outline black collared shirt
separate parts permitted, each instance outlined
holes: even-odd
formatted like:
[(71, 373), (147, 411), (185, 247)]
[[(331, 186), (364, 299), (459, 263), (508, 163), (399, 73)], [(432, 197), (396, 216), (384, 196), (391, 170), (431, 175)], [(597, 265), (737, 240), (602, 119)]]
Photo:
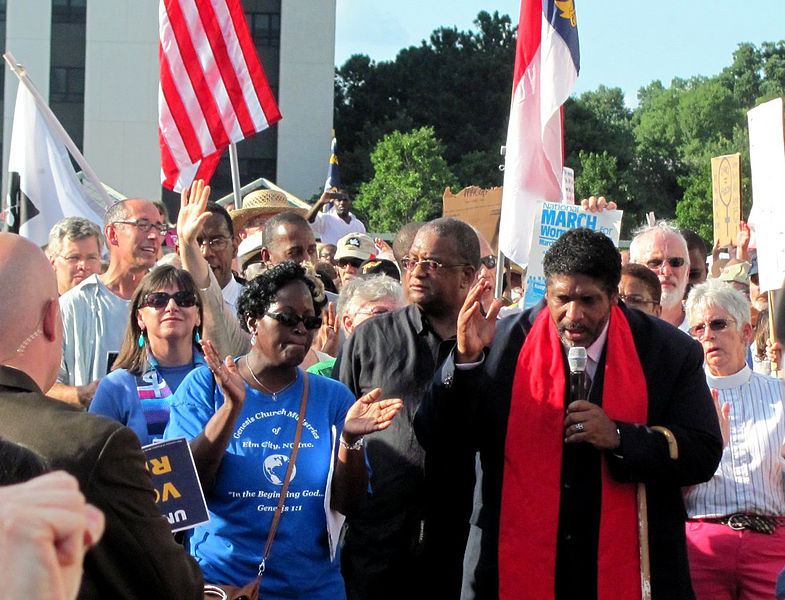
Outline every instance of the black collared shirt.
[[(395, 311), (380, 315), (360, 325), (343, 346), (332, 374), (346, 385), (359, 397), (380, 386), (383, 398), (400, 397), (404, 404), (389, 429), (366, 436), (366, 452), (371, 469), (370, 490), (362, 513), (349, 519), (342, 560), (344, 564), (359, 556), (382, 571), (388, 563), (417, 558), (425, 536), (427, 507), (426, 500), (431, 494), (426, 493), (425, 454), (414, 433), (413, 420), (422, 399), (430, 387), (435, 370), (452, 350), (455, 342), (454, 337), (443, 341), (417, 306), (411, 305)], [(406, 575), (398, 572), (398, 577)]]

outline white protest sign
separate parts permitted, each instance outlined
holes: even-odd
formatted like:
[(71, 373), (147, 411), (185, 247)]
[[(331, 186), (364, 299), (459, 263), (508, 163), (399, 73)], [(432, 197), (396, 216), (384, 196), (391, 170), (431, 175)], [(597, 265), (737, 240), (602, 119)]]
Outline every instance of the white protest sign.
[(783, 125), (783, 99), (779, 98), (760, 105), (747, 113), (749, 130), (753, 201), (750, 220), (755, 229), (760, 287), (762, 292), (782, 288), (785, 281), (785, 137)]
[(623, 211), (618, 210), (593, 213), (574, 205), (540, 202), (536, 205), (534, 220), (534, 229), (529, 253), (530, 261), (528, 266), (524, 302), (524, 310), (534, 306), (545, 295), (545, 278), (543, 270), (543, 257), (550, 246), (567, 230), (578, 228), (586, 228), (601, 232), (608, 236), (618, 248)]
[(562, 202), (566, 204), (575, 204), (574, 174), (574, 169), (567, 167), (563, 167), (562, 182)]

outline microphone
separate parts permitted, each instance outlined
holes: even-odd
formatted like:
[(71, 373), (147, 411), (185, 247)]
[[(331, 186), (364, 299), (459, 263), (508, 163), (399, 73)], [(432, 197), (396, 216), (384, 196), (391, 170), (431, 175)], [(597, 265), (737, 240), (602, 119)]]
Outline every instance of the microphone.
[(585, 377), (585, 373), (587, 362), (587, 355), (586, 348), (577, 346), (569, 348), (568, 355), (568, 363), (570, 370), (570, 402), (578, 400), (586, 400)]

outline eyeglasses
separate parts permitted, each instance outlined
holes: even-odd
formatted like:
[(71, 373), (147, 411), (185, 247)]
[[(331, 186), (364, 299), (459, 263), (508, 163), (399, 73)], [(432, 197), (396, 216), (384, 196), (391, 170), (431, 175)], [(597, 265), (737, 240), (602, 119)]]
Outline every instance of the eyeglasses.
[(463, 263), (454, 265), (446, 265), (433, 259), (422, 259), (416, 260), (408, 256), (406, 256), (401, 259), (401, 263), (404, 269), (411, 272), (418, 266), (420, 266), (421, 272), (426, 273), (439, 270), (440, 269), (446, 269), (469, 266), (467, 263)]
[(100, 257), (95, 255), (81, 256), (83, 255), (74, 255), (64, 256), (60, 255), (59, 257), (71, 265), (75, 265), (81, 262), (83, 263), (100, 262)]
[(174, 299), (175, 303), (180, 307), (194, 307), (197, 303), (196, 293), (187, 291), (179, 291), (172, 294), (165, 292), (153, 292), (146, 295), (141, 307), (148, 306), (155, 309), (160, 309), (167, 306), (170, 299)]
[(619, 297), (622, 300), (627, 304), (631, 305), (631, 306), (651, 304), (654, 305), (658, 305), (659, 303), (653, 300), (648, 300), (638, 295), (630, 295), (620, 294)]
[(342, 258), (337, 261), (338, 266), (342, 268), (346, 268), (347, 266), (351, 266), (354, 268), (360, 268), (363, 262), (361, 259), (348, 257), (350, 258)]
[(377, 306), (367, 309), (363, 309), (356, 312), (355, 314), (358, 315), (362, 314), (363, 315), (376, 316), (390, 312), (391, 309), (385, 306)]
[(153, 228), (155, 228), (160, 236), (165, 236), (169, 229), (168, 225), (161, 223), (154, 223), (146, 219), (134, 219), (132, 220), (121, 220), (115, 221), (111, 224), (127, 224), (135, 226), (143, 233), (148, 233)]
[(227, 246), (231, 238), (226, 236), (218, 236), (208, 239), (203, 239), (201, 240), (197, 239), (197, 243), (201, 249), (205, 244), (209, 245), (210, 249), (214, 251), (219, 251), (224, 250)]
[(682, 267), (685, 263), (685, 257), (670, 257), (666, 259), (662, 259), (658, 258), (649, 260), (646, 264), (648, 268), (654, 270), (659, 269), (666, 261), (671, 268), (677, 268)]
[(492, 255), (488, 255), (480, 258), (480, 263), (488, 269), (491, 270), (495, 268), (497, 263), (496, 256)]
[(699, 339), (703, 337), (707, 326), (711, 331), (716, 332), (725, 330), (729, 326), (731, 322), (736, 322), (732, 319), (726, 318), (711, 319), (708, 323), (700, 323), (697, 325), (690, 328), (689, 332), (692, 337)]
[(266, 312), (265, 315), (270, 317), (288, 327), (295, 328), (301, 321), (307, 330), (315, 330), (321, 327), (323, 321), (321, 317), (309, 316), (303, 316), (281, 313)]

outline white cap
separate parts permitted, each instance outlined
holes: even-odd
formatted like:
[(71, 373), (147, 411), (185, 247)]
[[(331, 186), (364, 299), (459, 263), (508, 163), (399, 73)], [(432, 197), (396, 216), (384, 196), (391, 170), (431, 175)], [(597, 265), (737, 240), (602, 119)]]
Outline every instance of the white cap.
[(260, 253), (263, 244), (261, 231), (258, 231), (243, 239), (239, 245), (237, 254), (238, 266), (242, 272), (245, 268), (246, 264), (258, 254)]

